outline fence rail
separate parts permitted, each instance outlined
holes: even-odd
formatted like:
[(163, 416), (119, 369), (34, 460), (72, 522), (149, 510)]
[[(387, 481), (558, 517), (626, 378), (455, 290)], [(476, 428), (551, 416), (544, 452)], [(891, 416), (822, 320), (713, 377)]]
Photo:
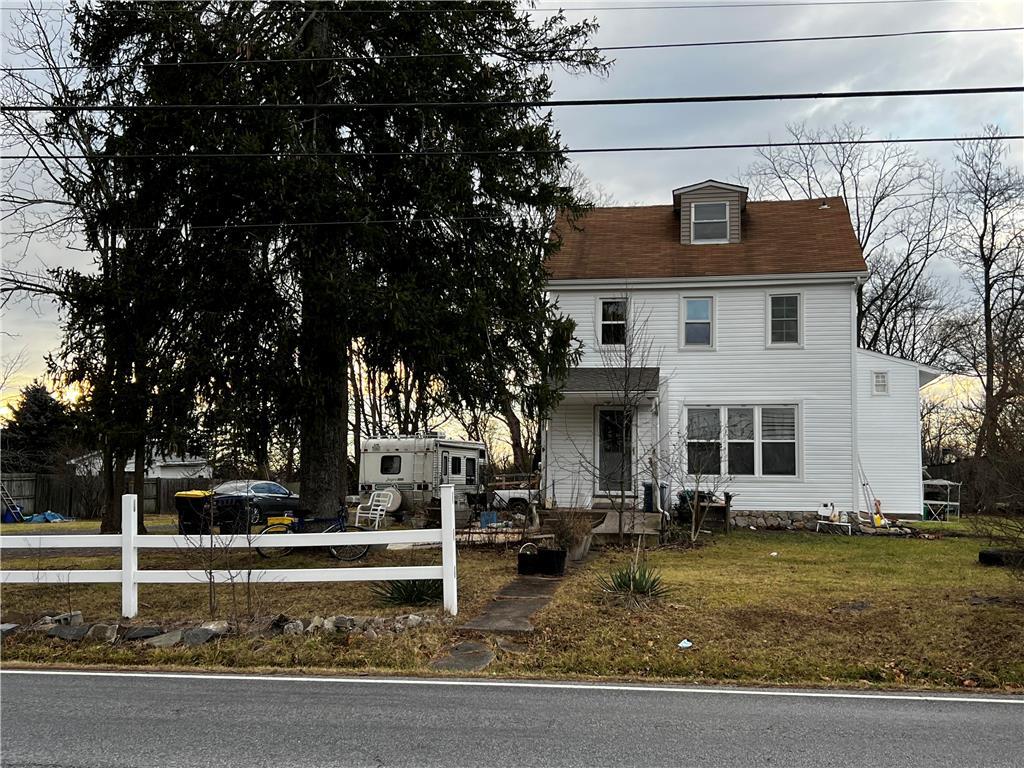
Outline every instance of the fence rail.
[[(454, 485), (442, 485), (441, 490), (441, 528), (330, 533), (183, 536), (175, 535), (138, 535), (136, 529), (138, 496), (125, 494), (122, 498), (122, 533), (114, 535), (5, 535), (0, 538), (0, 551), (12, 549), (44, 550), (61, 549), (121, 549), (121, 568), (113, 570), (2, 570), (2, 584), (122, 583), (122, 616), (133, 619), (138, 613), (138, 584), (180, 584), (216, 582), (295, 583), (440, 579), (443, 583), (443, 607), (450, 615), (457, 615), (457, 577), (455, 535)], [(208, 549), (268, 547), (321, 547), (362, 544), (441, 544), (442, 564), (433, 566), (356, 567), (294, 569), (141, 570), (137, 567), (139, 549), (175, 549), (193, 551)]]

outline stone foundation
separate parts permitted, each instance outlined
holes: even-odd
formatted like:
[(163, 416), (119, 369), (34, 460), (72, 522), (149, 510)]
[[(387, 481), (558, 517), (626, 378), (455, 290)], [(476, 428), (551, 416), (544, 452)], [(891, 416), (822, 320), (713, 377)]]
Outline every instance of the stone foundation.
[(798, 530), (807, 529), (814, 530), (817, 518), (817, 511), (801, 512), (734, 510), (731, 514), (731, 520), (733, 527), (741, 527), (746, 528), (752, 526), (758, 529), (793, 529)]

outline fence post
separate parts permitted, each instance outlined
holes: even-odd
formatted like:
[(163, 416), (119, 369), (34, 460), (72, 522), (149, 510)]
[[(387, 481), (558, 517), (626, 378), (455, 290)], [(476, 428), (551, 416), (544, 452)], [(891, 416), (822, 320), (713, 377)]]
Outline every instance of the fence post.
[(455, 533), (455, 512), (454, 485), (450, 484), (441, 485), (442, 570), (443, 574), (443, 606), (445, 611), (454, 617), (458, 611), (457, 594), (457, 571)]
[(122, 585), (122, 617), (127, 618), (133, 618), (137, 615), (138, 607), (138, 595), (135, 577), (138, 566), (138, 554), (136, 546), (138, 501), (140, 497), (134, 494), (123, 494), (122, 499), (122, 513), (121, 530), (122, 542), (121, 563)]

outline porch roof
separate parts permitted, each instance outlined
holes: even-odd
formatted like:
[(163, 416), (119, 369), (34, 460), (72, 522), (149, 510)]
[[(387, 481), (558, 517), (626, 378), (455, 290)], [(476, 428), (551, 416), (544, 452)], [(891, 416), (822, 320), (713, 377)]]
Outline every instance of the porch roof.
[(563, 385), (563, 393), (606, 393), (621, 392), (625, 389), (631, 392), (658, 392), (660, 377), (660, 367), (640, 367), (628, 369), (621, 367), (579, 367), (570, 369)]

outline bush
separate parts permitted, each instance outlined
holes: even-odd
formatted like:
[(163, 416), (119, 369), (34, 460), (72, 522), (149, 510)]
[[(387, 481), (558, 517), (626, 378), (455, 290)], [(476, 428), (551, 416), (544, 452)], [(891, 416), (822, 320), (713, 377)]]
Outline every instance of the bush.
[(376, 582), (371, 585), (371, 590), (375, 596), (385, 604), (389, 605), (410, 606), (420, 606), (443, 601), (443, 581), (436, 580), (401, 580), (381, 582)]
[(632, 563), (626, 567), (615, 569), (607, 576), (600, 579), (599, 583), (603, 593), (622, 600), (632, 607), (643, 607), (650, 600), (656, 600), (668, 596), (672, 590), (664, 581), (659, 570), (644, 563)]
[(593, 530), (593, 523), (589, 514), (585, 511), (573, 508), (553, 510), (549, 518), (549, 527), (554, 536), (557, 548), (569, 550), (581, 544), (584, 540)]

